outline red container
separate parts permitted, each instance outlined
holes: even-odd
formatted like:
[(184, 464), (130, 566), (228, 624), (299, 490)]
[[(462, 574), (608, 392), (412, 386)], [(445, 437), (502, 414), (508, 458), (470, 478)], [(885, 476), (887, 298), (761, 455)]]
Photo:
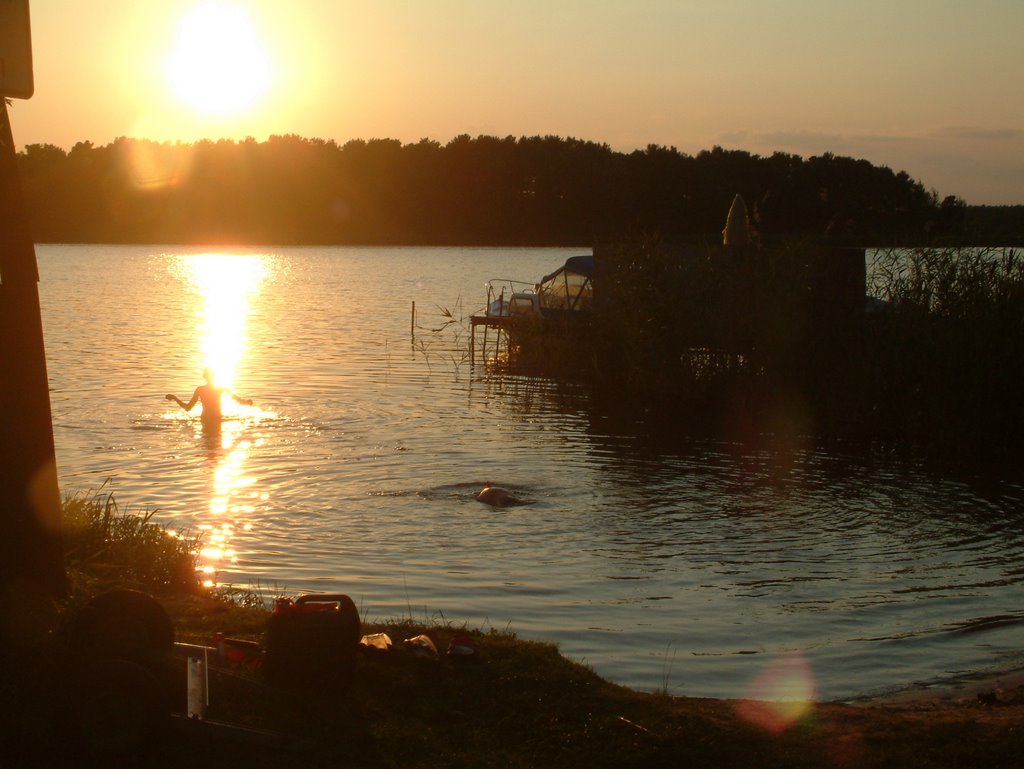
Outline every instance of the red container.
[(274, 612), (268, 620), (265, 643), (265, 672), (269, 681), (278, 686), (296, 688), (329, 686), (338, 689), (346, 689), (353, 679), (359, 642), (361, 635), (361, 626), (356, 606), (346, 594), (306, 594), (295, 599), (279, 598), (275, 601)]

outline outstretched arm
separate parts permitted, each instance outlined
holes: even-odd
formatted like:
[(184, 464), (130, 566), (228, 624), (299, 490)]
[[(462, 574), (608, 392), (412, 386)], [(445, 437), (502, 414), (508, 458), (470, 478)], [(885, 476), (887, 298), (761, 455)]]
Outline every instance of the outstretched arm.
[(165, 397), (166, 400), (176, 402), (183, 410), (190, 411), (199, 400), (199, 390), (197, 387), (190, 400), (187, 404), (173, 394), (167, 394)]
[(228, 393), (238, 404), (250, 406), (253, 405), (253, 400), (250, 398), (244, 398), (237, 395), (233, 392), (229, 390)]

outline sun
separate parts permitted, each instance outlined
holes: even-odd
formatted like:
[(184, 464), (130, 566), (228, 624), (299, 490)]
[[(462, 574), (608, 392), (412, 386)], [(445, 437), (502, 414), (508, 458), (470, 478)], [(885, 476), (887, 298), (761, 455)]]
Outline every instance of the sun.
[(199, 112), (214, 115), (226, 115), (253, 107), (268, 90), (272, 77), (272, 67), (267, 48), (249, 14), (240, 7), (218, 2), (204, 2), (193, 7), (181, 20), (173, 46), (165, 62), (166, 75), (174, 94), (183, 102)]

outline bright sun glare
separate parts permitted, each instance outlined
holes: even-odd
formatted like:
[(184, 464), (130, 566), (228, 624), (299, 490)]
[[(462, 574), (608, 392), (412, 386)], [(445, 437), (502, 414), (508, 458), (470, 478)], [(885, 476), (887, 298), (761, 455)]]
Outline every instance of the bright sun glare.
[(180, 22), (173, 47), (165, 63), (166, 75), (175, 94), (184, 102), (200, 112), (211, 114), (229, 114), (254, 106), (267, 90), (272, 78), (272, 67), (266, 47), (248, 13), (240, 7), (216, 2), (204, 2), (193, 7)]
[[(264, 260), (258, 256), (234, 255), (211, 253), (191, 256), (192, 276), (203, 303), (200, 331), (203, 360), (200, 368), (211, 368), (219, 385), (233, 387), (236, 370), (246, 350), (246, 323), (252, 299), (265, 275)], [(225, 407), (230, 407), (230, 400), (226, 399)]]

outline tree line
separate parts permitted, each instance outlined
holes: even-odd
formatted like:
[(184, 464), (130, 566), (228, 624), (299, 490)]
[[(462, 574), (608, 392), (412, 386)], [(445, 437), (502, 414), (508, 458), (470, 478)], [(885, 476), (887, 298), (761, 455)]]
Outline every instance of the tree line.
[(103, 147), (80, 141), (68, 151), (50, 144), (30, 144), (17, 156), (33, 234), (38, 242), (97, 242), (434, 245), (587, 245), (654, 233), (667, 240), (719, 242), (728, 206), (737, 192), (746, 199), (757, 232), (765, 240), (811, 235), (859, 245), (919, 240), (924, 236), (953, 236), (964, 231), (967, 207), (954, 196), (941, 201), (908, 175), (864, 160), (827, 154), (809, 158), (778, 152), (766, 157), (718, 147), (691, 155), (657, 144), (627, 154), (595, 142), (550, 136), (519, 137), (459, 136), (444, 145), (428, 139), (406, 144), (393, 139), (351, 140), (345, 144), (284, 134), (259, 142), (253, 139), (167, 143), (121, 138)]

